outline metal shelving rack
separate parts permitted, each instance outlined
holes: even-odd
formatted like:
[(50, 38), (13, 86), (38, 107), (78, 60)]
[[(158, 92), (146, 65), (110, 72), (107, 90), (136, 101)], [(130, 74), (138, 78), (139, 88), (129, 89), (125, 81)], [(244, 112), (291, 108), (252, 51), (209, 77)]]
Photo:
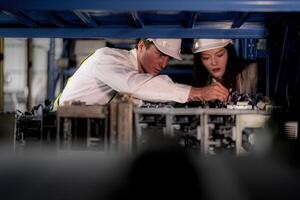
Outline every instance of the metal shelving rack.
[(145, 0), (127, 0), (123, 1), (115, 0), (108, 1), (100, 0), (88, 0), (83, 2), (79, 0), (56, 1), (42, 0), (33, 2), (29, 0), (13, 0), (9, 1), (1, 2), (0, 7), (1, 11), (0, 16), (0, 36), (5, 37), (50, 37), (73, 38), (125, 38), (148, 37), (179, 37), (184, 38), (207, 37), (250, 38), (264, 38), (267, 34), (265, 25), (271, 23), (285, 13), (296, 12), (300, 12), (300, 2), (295, 0), (271, 0), (267, 1), (257, 0), (188, 0), (184, 1), (178, 0), (163, 0), (159, 1)]

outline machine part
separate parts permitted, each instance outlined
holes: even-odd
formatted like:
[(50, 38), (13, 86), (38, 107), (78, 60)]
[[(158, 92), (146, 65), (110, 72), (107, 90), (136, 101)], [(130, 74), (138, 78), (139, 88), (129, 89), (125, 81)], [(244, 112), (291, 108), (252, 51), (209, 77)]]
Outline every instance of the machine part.
[(294, 121), (287, 121), (289, 122), (285, 122), (284, 126), (284, 130), (286, 134), (289, 139), (297, 139), (298, 135), (298, 122)]
[(266, 108), (266, 103), (265, 103), (261, 101), (260, 100), (257, 104), (258, 109), (263, 110)]
[(65, 120), (64, 118), (63, 125), (63, 143), (64, 149), (69, 149), (67, 150), (71, 149), (72, 139), (72, 124), (71, 119), (67, 118)]
[(161, 103), (145, 102), (141, 105), (141, 108), (221, 108), (247, 110), (266, 110), (267, 106), (271, 106), (271, 102), (269, 98), (260, 93), (254, 95), (252, 94), (242, 94), (237, 91), (234, 91), (230, 93), (230, 98), (229, 102), (222, 102), (218, 100), (211, 101), (205, 102), (191, 102), (183, 104), (178, 103), (174, 102)]
[(206, 141), (208, 144), (210, 150), (207, 152), (210, 154), (215, 154), (219, 152), (224, 150), (228, 151), (235, 152), (236, 144), (235, 136), (234, 135), (233, 128), (236, 124), (235, 117), (234, 115), (208, 115), (208, 121), (207, 121), (209, 125), (208, 128), (208, 132), (205, 134), (208, 134), (208, 141)]
[(250, 152), (249, 151), (253, 150), (253, 149), (255, 142), (255, 136), (254, 129), (252, 128), (245, 128), (242, 132), (242, 146), (246, 152)]
[[(250, 114), (249, 112), (249, 114), (239, 115), (237, 115), (237, 125), (236, 123), (237, 131), (237, 146), (236, 150), (237, 154), (239, 154), (244, 153), (246, 149), (252, 150), (254, 146), (257, 150), (261, 148), (267, 147), (269, 145), (270, 139), (268, 135), (268, 132), (264, 129), (270, 117), (271, 116), (266, 113), (261, 115)], [(249, 148), (244, 149), (242, 145), (243, 141), (243, 130), (246, 135), (246, 139), (247, 139), (249, 144)], [(259, 134), (257, 136), (253, 135), (251, 136), (252, 133)], [(259, 137), (260, 139), (256, 141), (256, 139), (254, 139)], [(251, 142), (255, 141), (253, 146)]]
[(74, 105), (62, 106), (57, 109), (57, 135), (58, 145), (59, 149), (66, 150), (95, 150), (108, 151), (109, 149), (108, 133), (109, 127), (108, 129), (109, 114), (107, 106), (88, 106), (80, 104)]
[(46, 100), (44, 104), (40, 104), (33, 107), (31, 112), (27, 112), (23, 113), (19, 111), (16, 116), (16, 122), (15, 151), (22, 151), (26, 149), (41, 148), (50, 148), (55, 148), (56, 140), (56, 116), (55, 112), (51, 112), (51, 101)]
[[(27, 147), (29, 141), (34, 141), (39, 145), (53, 143), (57, 144), (58, 149), (98, 150), (102, 151), (115, 150), (124, 152), (136, 147), (137, 149), (146, 147), (149, 145), (160, 145), (169, 140), (187, 148), (199, 151), (205, 154), (216, 154), (223, 151), (239, 154), (246, 150), (242, 146), (243, 137), (242, 133), (245, 128), (259, 128), (264, 127), (270, 113), (260, 110), (254, 110), (199, 107), (190, 107), (184, 104), (179, 107), (175, 104), (166, 104), (160, 103), (158, 107), (150, 104), (146, 107), (135, 107), (134, 109), (132, 104), (124, 103), (114, 103), (109, 106), (96, 106), (76, 105), (60, 106), (56, 113), (48, 112), (40, 106), (36, 107), (32, 113), (22, 113), (18, 118), (16, 137), (20, 145), (24, 143)], [(238, 101), (237, 105), (243, 106), (247, 104), (247, 101)], [(135, 123), (135, 132), (133, 132), (133, 122)], [(247, 140), (251, 145), (251, 138)], [(135, 120), (133, 121), (134, 114)]]
[(5, 150), (12, 151), (14, 150), (15, 142), (15, 131), (16, 121), (15, 119), (16, 113), (12, 112), (0, 112), (0, 150)]
[(158, 109), (152, 106), (148, 107), (138, 107), (134, 109), (136, 131), (137, 131), (136, 135), (139, 147), (143, 148), (149, 142), (154, 146), (165, 138), (172, 138), (180, 145), (190, 149), (198, 150), (205, 154), (217, 154), (224, 151), (234, 154), (239, 154), (243, 152), (242, 143), (242, 130), (248, 127), (264, 127), (268, 118), (270, 113), (259, 110), (246, 110), (219, 108), (183, 108), (169, 107), (168, 105), (165, 107), (161, 107)]

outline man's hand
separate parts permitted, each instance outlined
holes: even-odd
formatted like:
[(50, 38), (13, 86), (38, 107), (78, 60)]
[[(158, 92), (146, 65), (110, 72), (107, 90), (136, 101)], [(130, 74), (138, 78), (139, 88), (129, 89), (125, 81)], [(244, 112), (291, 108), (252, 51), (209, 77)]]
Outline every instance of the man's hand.
[(188, 101), (206, 101), (219, 100), (223, 102), (227, 101), (229, 96), (229, 93), (228, 89), (218, 82), (215, 82), (210, 85), (205, 87), (199, 88), (197, 88), (193, 87), (190, 92), (189, 96)]

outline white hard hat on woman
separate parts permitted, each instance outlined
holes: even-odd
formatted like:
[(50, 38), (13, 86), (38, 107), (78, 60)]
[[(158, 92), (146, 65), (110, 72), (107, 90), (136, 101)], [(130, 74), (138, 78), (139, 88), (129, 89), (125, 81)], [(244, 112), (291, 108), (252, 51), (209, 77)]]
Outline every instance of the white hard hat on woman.
[(213, 49), (220, 48), (224, 47), (230, 43), (233, 44), (233, 41), (230, 39), (194, 39), (192, 51), (194, 52), (192, 53), (197, 53)]

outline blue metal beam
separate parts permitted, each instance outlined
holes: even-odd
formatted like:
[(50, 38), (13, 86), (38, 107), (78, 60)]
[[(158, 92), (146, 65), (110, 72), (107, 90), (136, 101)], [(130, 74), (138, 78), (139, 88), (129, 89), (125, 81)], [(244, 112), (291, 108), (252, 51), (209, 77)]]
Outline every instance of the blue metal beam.
[(52, 12), (48, 12), (50, 13), (47, 13), (48, 18), (49, 16), (49, 21), (57, 26), (57, 27), (62, 28), (65, 26), (62, 21), (58, 18), (56, 14)]
[(3, 13), (7, 15), (15, 18), (16, 19), (22, 24), (29, 27), (35, 27), (39, 25), (34, 21), (32, 20), (28, 17), (23, 14), (16, 11), (2, 11)]
[(249, 13), (241, 13), (233, 22), (231, 27), (234, 28), (238, 28), (242, 26), (245, 21), (249, 18)]
[(109, 10), (113, 11), (120, 10), (124, 11), (147, 10), (155, 10), (159, 11), (164, 10), (175, 11), (214, 11), (212, 12), (221, 11), (230, 11), (259, 12), (287, 12), (300, 11), (300, 1), (296, 0), (208, 0), (159, 0), (155, 1), (151, 0), (108, 0), (84, 0), (86, 1), (78, 0), (41, 0), (37, 1), (27, 0), (0, 0), (0, 9), (3, 10), (71, 10)]
[(136, 27), (140, 28), (144, 27), (144, 24), (139, 15), (138, 12), (131, 12), (131, 15), (135, 23)]
[(197, 19), (198, 13), (197, 12), (193, 12), (190, 17), (190, 20), (188, 21), (187, 28), (193, 28)]
[(242, 39), (240, 44), (241, 52), (242, 55), (240, 56), (244, 59), (249, 60), (256, 60), (257, 58), (257, 40), (255, 39)]
[(85, 23), (87, 27), (91, 27), (92, 28), (98, 27), (97, 23), (87, 14), (85, 12), (79, 11), (74, 11), (74, 14), (78, 17)]
[(145, 27), (143, 28), (0, 28), (0, 37), (35, 37), (39, 38), (44, 37), (54, 38), (52, 37), (61, 38), (136, 38), (157, 37), (188, 38), (200, 38), (198, 37), (207, 38), (266, 38), (266, 30), (263, 28), (232, 29), (216, 28), (206, 28), (198, 27), (193, 29), (177, 27), (173, 28), (151, 27)]

